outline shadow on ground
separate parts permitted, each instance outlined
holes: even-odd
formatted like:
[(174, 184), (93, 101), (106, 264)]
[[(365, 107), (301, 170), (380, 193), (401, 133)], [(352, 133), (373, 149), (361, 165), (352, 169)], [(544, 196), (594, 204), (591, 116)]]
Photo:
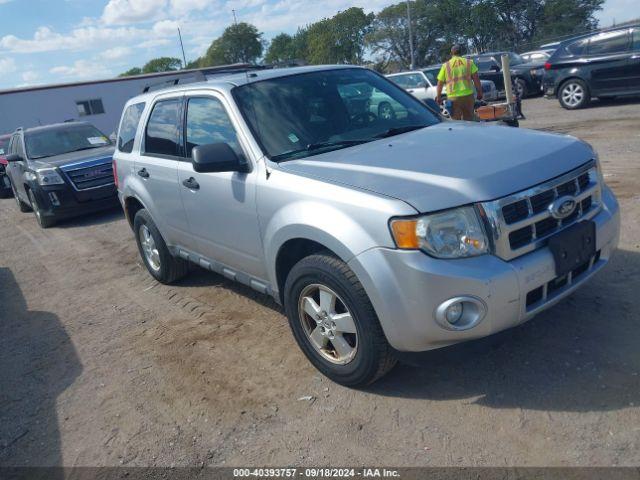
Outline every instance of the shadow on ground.
[(436, 400), (467, 399), (471, 402), (494, 408), (520, 408), (554, 411), (609, 411), (640, 404), (640, 313), (637, 307), (637, 300), (640, 289), (640, 253), (620, 250), (606, 268), (589, 283), (559, 304), (523, 325), (484, 340), (433, 351), (409, 357), (410, 364), (399, 364), (391, 373), (367, 389), (372, 393), (389, 396)]
[(117, 205), (107, 210), (97, 212), (61, 221), (57, 223), (55, 228), (83, 228), (89, 226), (107, 224), (124, 218), (124, 212), (120, 206)]
[(58, 317), (50, 312), (29, 311), (24, 296), (11, 271), (6, 268), (0, 268), (0, 466), (56, 466), (62, 463), (60, 442), (59, 421), (57, 414), (57, 398), (80, 375), (82, 368), (76, 351)]

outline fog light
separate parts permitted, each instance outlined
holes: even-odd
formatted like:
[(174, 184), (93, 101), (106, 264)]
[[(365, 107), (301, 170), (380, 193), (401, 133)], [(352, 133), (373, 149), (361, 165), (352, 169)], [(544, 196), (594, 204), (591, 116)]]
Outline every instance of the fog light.
[(446, 308), (445, 313), (445, 317), (448, 323), (453, 324), (459, 321), (462, 316), (463, 312), (463, 303), (454, 303)]
[(58, 198), (55, 192), (50, 192), (49, 195), (50, 200), (53, 206), (60, 206), (60, 203)]
[(448, 330), (454, 330), (458, 331), (471, 329), (479, 324), (485, 316), (487, 312), (486, 304), (480, 298), (469, 296), (459, 296), (447, 300), (438, 306), (434, 313), (436, 322), (442, 327)]

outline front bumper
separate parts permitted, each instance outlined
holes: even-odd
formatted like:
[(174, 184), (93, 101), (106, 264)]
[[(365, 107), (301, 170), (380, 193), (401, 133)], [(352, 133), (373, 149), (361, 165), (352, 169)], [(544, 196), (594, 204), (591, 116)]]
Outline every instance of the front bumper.
[[(532, 303), (530, 293), (555, 280), (555, 265), (551, 252), (545, 247), (508, 262), (492, 255), (456, 260), (434, 259), (421, 252), (376, 248), (368, 250), (352, 259), (349, 264), (362, 283), (375, 309), (389, 343), (397, 350), (413, 352), (429, 350), (468, 340), (484, 337), (521, 324), (573, 292), (607, 263), (618, 245), (620, 224), (619, 209), (616, 199), (608, 188), (603, 187), (603, 208), (593, 219), (596, 224), (596, 249), (599, 253), (590, 266), (569, 284), (557, 287), (542, 300)], [(444, 329), (435, 321), (434, 314), (438, 306), (448, 299), (460, 296), (470, 296), (481, 300), (487, 306), (487, 314), (479, 324), (469, 330), (455, 331)]]
[(108, 209), (115, 207), (119, 204), (116, 190), (113, 184), (97, 188), (78, 191), (66, 184), (43, 187), (33, 182), (30, 187), (34, 193), (37, 202), (43, 216), (59, 219), (70, 218)]

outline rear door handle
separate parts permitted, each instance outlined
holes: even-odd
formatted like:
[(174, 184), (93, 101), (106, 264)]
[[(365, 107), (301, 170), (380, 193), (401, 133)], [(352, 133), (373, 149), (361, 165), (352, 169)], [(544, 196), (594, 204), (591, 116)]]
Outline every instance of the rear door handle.
[(200, 186), (194, 177), (190, 177), (182, 182), (184, 186), (192, 190), (197, 190), (201, 187)]
[(149, 178), (150, 174), (149, 173), (146, 169), (147, 168), (143, 168), (137, 172), (140, 177), (145, 178)]

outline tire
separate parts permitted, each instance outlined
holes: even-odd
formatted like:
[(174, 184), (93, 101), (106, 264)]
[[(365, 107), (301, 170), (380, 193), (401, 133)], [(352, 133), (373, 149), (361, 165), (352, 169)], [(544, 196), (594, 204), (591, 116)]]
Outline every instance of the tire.
[[(134, 220), (134, 233), (139, 251), (144, 264), (150, 274), (158, 281), (165, 284), (169, 284), (185, 276), (189, 270), (189, 263), (185, 260), (172, 255), (150, 215), (146, 209), (140, 209), (136, 214)], [(148, 238), (144, 235), (148, 233)]]
[[(335, 382), (348, 387), (360, 387), (372, 383), (390, 371), (396, 362), (373, 307), (358, 279), (345, 263), (328, 252), (322, 252), (303, 258), (293, 267), (286, 279), (284, 290), (284, 303), (290, 326), (297, 343), (310, 362), (323, 374)], [(331, 298), (332, 294), (335, 300), (322, 302), (321, 298)]]
[(17, 204), (19, 211), (25, 213), (31, 211), (31, 209), (29, 205), (25, 203), (21, 200), (20, 199), (15, 187), (12, 181), (11, 185), (13, 193), (14, 198)]
[(528, 93), (528, 89), (527, 84), (525, 80), (521, 78), (516, 78), (515, 80), (515, 84), (516, 90), (520, 98), (523, 99), (527, 97)]
[(378, 107), (378, 117), (384, 120), (392, 120), (396, 119), (396, 113), (392, 106), (389, 102), (381, 102)]
[(589, 89), (585, 82), (579, 79), (571, 79), (563, 83), (558, 92), (558, 99), (562, 107), (569, 110), (573, 110), (583, 108), (589, 104), (591, 99)]
[(55, 225), (56, 221), (54, 218), (42, 215), (41, 209), (38, 205), (35, 195), (31, 189), (29, 189), (28, 194), (32, 210), (40, 227), (44, 229), (49, 228)]

